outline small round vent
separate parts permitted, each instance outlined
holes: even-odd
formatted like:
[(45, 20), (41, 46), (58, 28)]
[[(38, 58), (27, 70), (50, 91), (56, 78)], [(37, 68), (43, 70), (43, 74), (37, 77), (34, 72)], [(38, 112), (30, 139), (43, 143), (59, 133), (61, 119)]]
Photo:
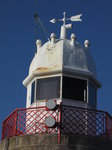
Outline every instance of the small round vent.
[(46, 107), (51, 110), (55, 108), (56, 106), (56, 101), (54, 100), (48, 100), (46, 103)]
[(45, 119), (45, 123), (48, 128), (49, 126), (49, 128), (54, 126), (56, 122), (54, 118), (50, 117), (48, 117)]

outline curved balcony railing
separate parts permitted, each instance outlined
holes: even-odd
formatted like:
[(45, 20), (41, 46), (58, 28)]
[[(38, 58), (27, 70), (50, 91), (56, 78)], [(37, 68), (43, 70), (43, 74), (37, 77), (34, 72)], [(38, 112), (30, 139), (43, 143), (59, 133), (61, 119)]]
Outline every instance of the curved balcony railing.
[[(47, 109), (46, 107), (37, 107), (33, 108), (17, 109), (14, 112), (3, 121), (2, 130), (2, 139), (6, 139), (5, 138), (19, 135), (24, 134), (44, 133), (53, 133), (57, 132), (58, 125), (60, 121), (59, 118), (59, 108), (52, 111)], [(45, 123), (45, 119), (48, 117), (52, 117), (55, 118), (57, 124), (56, 126), (52, 128), (48, 128)]]
[(72, 107), (67, 106), (63, 106), (62, 109), (62, 120), (63, 122), (61, 128), (61, 133), (68, 134), (74, 134), (87, 135), (101, 137), (106, 138), (112, 140), (112, 118), (107, 112), (96, 110), (87, 109)]
[[(98, 137), (106, 138), (112, 140), (112, 118), (107, 112), (95, 110), (81, 108), (66, 106), (58, 106), (57, 108), (53, 110), (49, 110), (45, 107), (28, 108), (22, 109), (17, 109), (9, 116), (3, 121), (2, 130), (2, 139), (9, 137), (20, 135), (39, 133), (47, 133), (51, 134), (53, 133), (57, 133), (58, 137), (58, 143), (60, 140), (60, 135), (63, 134), (69, 134), (88, 135)], [(48, 117), (51, 117), (55, 119), (56, 123), (52, 128), (47, 127), (45, 123), (45, 119)]]

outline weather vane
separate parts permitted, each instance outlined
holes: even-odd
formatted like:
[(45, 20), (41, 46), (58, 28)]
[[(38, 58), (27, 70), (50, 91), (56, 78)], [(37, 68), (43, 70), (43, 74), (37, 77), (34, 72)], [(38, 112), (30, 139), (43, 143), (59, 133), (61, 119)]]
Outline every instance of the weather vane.
[(82, 16), (82, 14), (76, 15), (69, 18), (66, 18), (66, 14), (67, 13), (63, 12), (63, 16), (65, 16), (61, 19), (56, 19), (54, 18), (50, 20), (51, 23), (55, 23), (59, 21), (63, 21), (63, 25), (65, 25), (65, 23), (67, 20), (76, 21), (74, 22), (78, 21), (82, 21), (80, 17)]

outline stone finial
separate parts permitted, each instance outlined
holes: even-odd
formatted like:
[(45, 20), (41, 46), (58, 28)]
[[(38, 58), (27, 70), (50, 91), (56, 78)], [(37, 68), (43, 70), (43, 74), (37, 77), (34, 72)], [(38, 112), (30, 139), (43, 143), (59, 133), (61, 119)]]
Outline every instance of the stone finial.
[(71, 38), (70, 36), (71, 41), (71, 45), (74, 46), (76, 38), (76, 35), (75, 34), (71, 34)]
[(41, 40), (37, 40), (36, 42), (37, 48), (38, 51), (42, 45), (42, 44)]
[(51, 37), (51, 43), (54, 44), (56, 39), (56, 37), (55, 33), (51, 33), (50, 39)]
[(90, 45), (90, 44), (89, 40), (85, 40), (84, 45), (87, 49)]

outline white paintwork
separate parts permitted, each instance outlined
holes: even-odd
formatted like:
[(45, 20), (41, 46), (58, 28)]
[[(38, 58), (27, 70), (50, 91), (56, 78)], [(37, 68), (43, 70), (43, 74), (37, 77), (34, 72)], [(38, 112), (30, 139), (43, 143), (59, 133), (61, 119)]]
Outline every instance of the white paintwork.
[(57, 20), (54, 18), (49, 21), (52, 23), (56, 23)]
[(73, 16), (69, 19), (72, 21), (82, 21), (82, 19), (80, 17), (83, 15), (81, 14)]
[[(29, 69), (29, 73), (25, 80), (23, 82), (24, 86), (28, 87), (27, 88), (27, 96), (26, 107), (34, 107), (45, 106), (49, 109), (53, 109), (56, 105), (60, 105), (62, 102), (62, 105), (66, 105), (75, 107), (90, 108), (89, 103), (89, 87), (88, 87), (90, 80), (96, 87), (96, 89), (100, 87), (101, 86), (97, 79), (96, 71), (96, 67), (93, 59), (89, 51), (89, 46), (90, 44), (88, 40), (85, 40), (84, 45), (85, 46), (81, 46), (81, 45), (76, 39), (76, 38), (75, 34), (71, 34), (71, 35), (70, 39), (67, 39), (67, 30), (72, 28), (72, 24), (65, 24), (66, 20), (77, 21), (83, 21), (79, 18), (83, 15), (82, 14), (74, 16), (73, 15), (70, 19), (65, 17), (65, 12), (63, 13), (64, 17), (61, 19), (56, 20), (55, 18), (51, 20), (50, 21), (50, 22), (55, 23), (58, 21), (63, 21), (63, 26), (62, 24), (60, 35), (60, 39), (56, 39), (56, 37), (55, 33), (52, 33), (50, 37), (51, 41), (46, 42), (43, 46), (41, 40), (37, 40), (36, 42), (37, 48), (37, 52), (34, 57), (30, 65)], [(34, 100), (34, 101), (31, 105), (31, 95), (32, 83), (36, 80), (43, 78), (53, 77), (55, 76), (60, 76), (61, 80), (60, 81), (60, 98), (56, 99), (55, 98), (51, 100), (36, 100), (36, 94)], [(64, 76), (81, 79), (87, 81), (87, 90), (88, 91), (84, 90), (84, 98), (82, 98), (82, 101), (68, 99), (62, 98), (62, 87), (63, 83), (62, 78)], [(47, 118), (41, 114), (40, 116), (44, 119), (46, 119), (45, 122), (48, 127), (54, 126), (55, 122), (56, 121), (52, 119), (56, 117), (55, 116)], [(32, 119), (35, 121), (31, 123), (38, 123), (38, 120), (37, 115), (34, 115)], [(88, 121), (85, 121), (85, 125), (84, 123), (85, 128), (87, 128)], [(87, 120), (88, 116), (84, 116), (85, 120)], [(43, 126), (42, 126), (38, 128), (42, 128), (44, 132), (44, 130)], [(30, 116), (31, 115), (27, 115), (27, 120)], [(39, 129), (36, 129), (37, 134), (39, 131)], [(35, 89), (35, 93), (36, 91), (38, 89)], [(86, 95), (86, 91), (87, 93), (87, 98)], [(40, 122), (43, 123), (43, 121)]]
[(40, 51), (36, 54), (31, 63), (29, 70), (29, 74), (31, 74), (34, 72), (32, 71), (37, 71), (38, 73), (41, 72), (45, 72), (51, 70), (59, 70), (60, 68), (61, 65), (62, 67), (62, 51), (63, 47), (61, 39), (60, 41), (59, 41), (54, 44), (53, 44), (50, 42), (45, 43), (40, 49)]
[(27, 108), (30, 107), (31, 103), (31, 85), (30, 83), (27, 87), (27, 97), (26, 106)]
[(37, 48), (38, 51), (42, 45), (42, 44), (41, 40), (37, 40), (36, 42)]
[(83, 70), (84, 71), (89, 72), (93, 75), (92, 76), (96, 77), (96, 66), (92, 57), (88, 49), (83, 48), (76, 40), (74, 47), (70, 45), (70, 41), (66, 39), (65, 39), (63, 43), (63, 55), (64, 53), (63, 60), (63, 65), (72, 68), (79, 70)]
[(87, 49), (90, 45), (90, 44), (89, 40), (85, 40), (84, 44)]
[(51, 43), (54, 44), (56, 39), (56, 37), (55, 33), (51, 33), (50, 39), (51, 37)]
[(66, 20), (75, 21), (73, 22), (82, 21), (82, 19), (80, 18), (82, 15), (83, 14), (76, 15), (69, 18), (66, 18), (66, 12), (63, 12), (63, 18), (61, 19), (56, 19), (54, 18), (50, 20), (51, 23), (55, 23), (59, 21), (62, 21), (64, 26), (66, 21)]
[[(76, 38), (75, 34), (71, 34), (71, 35), (70, 39), (67, 39), (67, 30), (72, 28), (72, 24), (67, 24), (66, 26), (65, 22), (66, 20), (77, 21), (81, 21), (80, 16), (81, 18), (81, 14), (79, 15), (73, 16), (70, 18), (66, 18), (65, 15), (65, 11), (63, 19), (58, 19), (58, 22), (59, 21), (63, 21), (63, 24), (61, 28), (60, 39), (56, 39), (56, 36), (53, 32), (51, 35), (51, 41), (46, 42), (43, 46), (41, 40), (37, 40), (36, 42), (37, 48), (37, 52), (34, 57), (30, 65), (29, 69), (29, 73), (25, 80), (23, 82), (24, 86), (28, 87), (27, 88), (27, 102), (26, 107), (45, 106), (46, 106), (46, 100), (40, 101), (35, 101), (31, 106), (31, 86), (32, 82), (38, 78), (43, 78), (61, 75), (60, 91), (61, 89), (60, 96), (60, 100), (57, 100), (58, 104), (61, 101), (65, 102), (62, 100), (62, 75), (64, 74), (71, 75), (82, 78), (86, 78), (86, 80), (92, 80), (92, 82), (94, 82), (97, 87), (100, 87), (100, 84), (97, 79), (96, 72), (96, 67), (93, 59), (89, 51), (89, 41), (85, 39), (84, 46), (83, 48), (80, 43), (76, 40)], [(73, 100), (73, 102), (70, 100), (65, 101), (68, 105), (70, 101), (71, 105), (73, 103), (75, 104)], [(53, 20), (49, 21), (55, 23), (57, 20), (55, 19), (51, 19)], [(85, 108), (85, 103), (84, 106)]]
[(82, 21), (80, 17), (82, 16), (82, 14), (76, 15), (69, 18), (66, 18), (66, 12), (63, 12), (63, 18), (61, 19), (56, 19), (54, 18), (50, 20), (51, 23), (55, 23), (59, 21), (62, 21), (63, 23), (63, 25), (61, 27), (60, 39), (66, 39), (67, 37), (67, 29), (68, 29), (72, 28), (72, 24), (65, 24), (66, 22), (66, 20), (75, 21), (73, 22)]
[[(27, 88), (27, 105), (25, 106), (29, 107), (31, 106), (33, 107), (39, 105), (37, 106), (44, 105), (45, 107), (46, 103), (41, 101), (41, 103), (36, 102), (35, 104), (30, 105), (31, 101), (31, 83), (37, 78), (56, 75), (61, 74), (62, 74), (67, 71), (73, 73), (74, 76), (78, 74), (79, 76), (79, 74), (83, 77), (89, 78), (89, 76), (93, 77), (96, 82), (98, 82), (96, 76), (96, 67), (92, 57), (87, 47), (85, 48), (80, 45), (75, 38), (75, 34), (74, 36), (72, 33), (71, 40), (66, 39), (61, 40), (61, 39), (53, 41), (49, 41), (46, 43), (41, 47), (39, 47), (39, 49), (33, 59), (30, 65), (28, 77), (23, 81), (23, 83)], [(72, 43), (71, 42), (72, 39), (73, 40)]]
[(60, 37), (60, 39), (65, 39), (67, 37), (66, 32), (67, 34), (66, 30), (67, 30), (64, 24), (61, 28)]
[(76, 39), (76, 38), (75, 34), (71, 34), (71, 38), (70, 36), (71, 41), (71, 45), (74, 46)]
[[(61, 70), (65, 67), (71, 68), (75, 70), (80, 70), (84, 71), (88, 73), (91, 73), (92, 76), (96, 77), (96, 67), (93, 59), (88, 49), (83, 48), (77, 41), (75, 42), (74, 46), (71, 45), (71, 41), (66, 39), (62, 40), (58, 40), (53, 46), (50, 42), (45, 43), (40, 49), (34, 57), (30, 65), (29, 72), (29, 73), (28, 77), (32, 79), (37, 74), (47, 72), (57, 71)], [(28, 82), (25, 84), (25, 79), (23, 82), (24, 86), (25, 85), (29, 83)], [(30, 79), (29, 80), (30, 82)]]
[(61, 39), (66, 39), (67, 37), (67, 30), (72, 28), (72, 24), (68, 24), (66, 25), (62, 25), (61, 29), (60, 38)]

